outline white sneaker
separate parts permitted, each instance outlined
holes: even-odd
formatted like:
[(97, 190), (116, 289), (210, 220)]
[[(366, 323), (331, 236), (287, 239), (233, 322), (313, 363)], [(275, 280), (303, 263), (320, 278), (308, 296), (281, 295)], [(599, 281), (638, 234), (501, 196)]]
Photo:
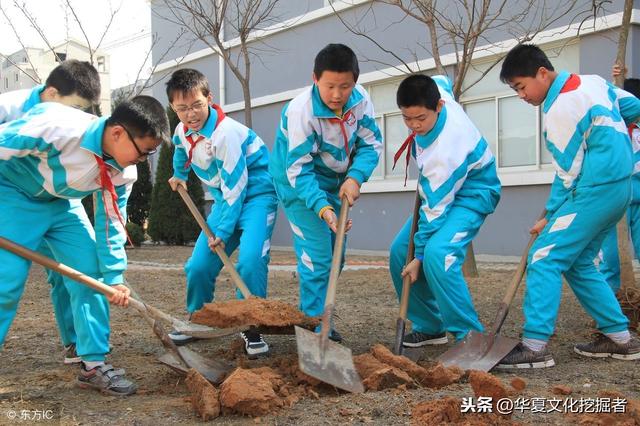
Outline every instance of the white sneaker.
[(249, 357), (266, 356), (269, 352), (269, 348), (268, 344), (264, 341), (261, 335), (257, 332), (250, 329), (240, 333), (241, 338), (245, 341), (245, 351)]

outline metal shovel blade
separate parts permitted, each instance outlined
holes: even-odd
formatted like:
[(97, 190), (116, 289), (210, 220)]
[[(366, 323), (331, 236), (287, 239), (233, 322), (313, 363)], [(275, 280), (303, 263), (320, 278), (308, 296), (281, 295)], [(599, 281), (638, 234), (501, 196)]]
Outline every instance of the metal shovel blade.
[(447, 367), (452, 366), (457, 366), (464, 370), (476, 370), (488, 372), (506, 356), (519, 342), (518, 340), (505, 337), (495, 334), (485, 334), (475, 331), (470, 331), (462, 341), (436, 359)]
[(187, 374), (190, 368), (194, 368), (197, 371), (211, 383), (217, 385), (221, 383), (232, 369), (232, 367), (219, 361), (205, 358), (193, 351), (185, 347), (178, 347), (178, 351), (187, 364), (187, 366), (184, 365), (175, 353), (170, 352), (166, 352), (158, 358), (160, 362), (168, 366), (175, 371), (182, 374)]
[(365, 391), (359, 375), (354, 366), (351, 350), (328, 339), (323, 349), (320, 335), (296, 326), (295, 328), (299, 365), (300, 369), (306, 374), (327, 383), (344, 390), (355, 393), (361, 393)]

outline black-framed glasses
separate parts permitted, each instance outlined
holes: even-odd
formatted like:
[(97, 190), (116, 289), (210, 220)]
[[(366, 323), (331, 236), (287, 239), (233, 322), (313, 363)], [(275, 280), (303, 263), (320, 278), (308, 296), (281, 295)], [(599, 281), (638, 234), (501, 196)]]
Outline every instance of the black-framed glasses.
[(129, 139), (132, 143), (134, 147), (139, 155), (139, 157), (147, 157), (157, 152), (157, 149), (152, 149), (148, 151), (144, 152), (140, 149), (135, 140), (133, 136), (127, 128), (126, 126), (125, 126), (121, 123), (116, 123), (118, 124), (124, 129)]

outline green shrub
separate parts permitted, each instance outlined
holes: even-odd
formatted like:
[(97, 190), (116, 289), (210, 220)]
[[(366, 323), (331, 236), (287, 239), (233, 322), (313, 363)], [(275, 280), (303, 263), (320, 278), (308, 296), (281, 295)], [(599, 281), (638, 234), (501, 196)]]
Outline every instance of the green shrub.
[(126, 225), (126, 229), (129, 237), (131, 241), (135, 247), (139, 247), (145, 239), (145, 235), (142, 227), (135, 223), (129, 222)]

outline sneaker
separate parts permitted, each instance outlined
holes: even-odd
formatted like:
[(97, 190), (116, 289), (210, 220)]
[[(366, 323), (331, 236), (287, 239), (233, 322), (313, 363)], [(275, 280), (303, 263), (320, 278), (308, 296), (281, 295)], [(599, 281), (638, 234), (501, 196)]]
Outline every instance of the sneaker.
[(552, 356), (546, 347), (539, 351), (533, 351), (521, 343), (520, 343), (504, 357), (496, 367), (498, 369), (514, 369), (537, 368), (545, 368), (554, 366), (555, 362)]
[(403, 341), (403, 347), (420, 347), (428, 345), (440, 345), (448, 343), (448, 339), (445, 332), (439, 334), (433, 335), (428, 334), (416, 331), (413, 332), (404, 336)]
[(130, 395), (136, 392), (137, 388), (135, 384), (124, 377), (125, 373), (124, 369), (115, 369), (111, 364), (102, 364), (90, 370), (86, 371), (83, 363), (77, 380), (78, 386), (84, 389), (91, 388), (113, 395), (122, 396)]
[(269, 353), (269, 347), (267, 343), (263, 340), (261, 334), (251, 329), (245, 331), (240, 333), (240, 337), (244, 340), (245, 344), (245, 351), (249, 357), (256, 357), (260, 355), (265, 356)]
[(594, 358), (604, 358), (609, 357), (622, 360), (633, 360), (640, 359), (640, 340), (634, 336), (625, 344), (618, 344), (602, 333), (597, 333), (593, 342), (574, 345), (574, 351), (581, 355)]
[[(329, 332), (328, 337), (331, 340), (337, 343), (341, 343), (343, 340), (343, 338), (339, 332), (332, 328)], [(321, 331), (321, 325), (318, 325), (315, 330), (315, 333), (320, 333)]]
[(189, 335), (183, 334), (175, 330), (174, 330), (168, 334), (169, 337), (173, 342), (176, 346), (182, 346), (200, 339)]
[(64, 359), (63, 364), (68, 365), (77, 364), (81, 362), (81, 358), (77, 355), (75, 342), (69, 345), (64, 347)]

